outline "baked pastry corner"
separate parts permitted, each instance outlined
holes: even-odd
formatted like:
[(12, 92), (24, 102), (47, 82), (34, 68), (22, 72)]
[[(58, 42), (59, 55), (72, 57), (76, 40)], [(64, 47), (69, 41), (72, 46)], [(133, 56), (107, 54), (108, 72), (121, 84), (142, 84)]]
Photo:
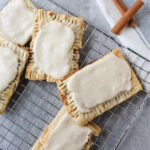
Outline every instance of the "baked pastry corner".
[[(51, 134), (51, 133), (54, 129), (58, 123), (59, 121), (66, 112), (66, 110), (65, 105), (58, 113), (52, 122), (52, 123), (47, 126), (43, 131), (38, 139), (34, 145), (31, 150), (40, 150), (43, 145), (47, 140), (48, 138)], [(92, 136), (98, 136), (101, 130), (98, 126), (92, 123), (89, 123), (89, 124), (85, 126), (89, 127), (92, 131), (92, 132), (88, 137), (88, 141), (84, 146), (82, 150), (89, 150), (89, 149), (93, 143), (92, 142), (91, 140)]]
[[(35, 13), (37, 9), (34, 5), (30, 0), (10, 0), (8, 4), (1, 10), (0, 15), (0, 35), (1, 35), (6, 39), (15, 44), (23, 46), (28, 43), (31, 39), (32, 31), (34, 20)], [(13, 19), (13, 24), (12, 22)]]
[(0, 47), (9, 48), (18, 56), (18, 62), (17, 73), (15, 79), (10, 83), (9, 84), (1, 93), (0, 91), (0, 113), (1, 115), (4, 111), (11, 97), (15, 91), (19, 83), (20, 79), (20, 78), (25, 67), (25, 65), (27, 61), (29, 55), (27, 49), (25, 48), (18, 47), (17, 45), (13, 44), (10, 42), (4, 39), (2, 40), (0, 40)]
[[(71, 92), (67, 89), (66, 82), (67, 80), (58, 81), (57, 84), (58, 91), (60, 98), (63, 103), (67, 108), (68, 111), (71, 115), (76, 123), (80, 125), (84, 125), (91, 121), (92, 120), (96, 117), (109, 110), (115, 106), (125, 101), (131, 97), (135, 94), (143, 89), (141, 85), (132, 68), (130, 66), (131, 73), (131, 80), (132, 88), (130, 91), (126, 91), (120, 92), (117, 96), (110, 100), (103, 103), (97, 105), (97, 106), (90, 108), (90, 111), (88, 112), (81, 112), (75, 105), (73, 101), (73, 100), (69, 94)], [(103, 59), (103, 57), (106, 57), (111, 54), (113, 54), (122, 59), (126, 61), (125, 59), (118, 48), (111, 52), (101, 58), (97, 59), (99, 60)], [(89, 64), (89, 65), (95, 62), (95, 61)], [(127, 65), (131, 66), (129, 64)], [(80, 71), (82, 68), (79, 70)]]
[(75, 39), (74, 43), (72, 47), (73, 53), (73, 55), (71, 59), (70, 68), (69, 74), (66, 75), (63, 79), (68, 78), (66, 77), (78, 70), (78, 69), (79, 49), (82, 48), (82, 36), (84, 28), (84, 23), (81, 17), (70, 17), (64, 14), (58, 14), (54, 13), (51, 11), (38, 10), (36, 14), (36, 15), (33, 32), (32, 37), (32, 41), (30, 47), (30, 52), (29, 50), (30, 56), (29, 61), (27, 65), (25, 76), (27, 79), (32, 80), (45, 80), (48, 82), (55, 82), (59, 80), (50, 76), (45, 73), (39, 73), (39, 71), (38, 67), (35, 66), (35, 61), (33, 49), (34, 42), (37, 35), (40, 30), (41, 30), (42, 26), (52, 21), (60, 22), (66, 25), (67, 26), (74, 25), (75, 27), (74, 33), (75, 35)]

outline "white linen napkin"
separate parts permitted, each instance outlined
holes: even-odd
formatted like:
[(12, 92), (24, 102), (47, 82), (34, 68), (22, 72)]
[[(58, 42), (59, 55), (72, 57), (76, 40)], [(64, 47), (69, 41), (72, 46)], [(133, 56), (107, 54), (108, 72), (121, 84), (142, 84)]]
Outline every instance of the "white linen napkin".
[[(149, 49), (143, 40), (134, 28), (133, 28), (126, 26), (121, 32), (118, 36), (117, 34), (116, 36), (122, 45), (126, 47), (131, 49), (140, 55), (149, 60), (150, 60), (150, 47)], [(115, 25), (118, 20), (120, 19), (121, 15), (119, 11), (116, 7), (112, 0), (97, 0), (97, 2), (106, 19), (110, 25), (111, 28)]]

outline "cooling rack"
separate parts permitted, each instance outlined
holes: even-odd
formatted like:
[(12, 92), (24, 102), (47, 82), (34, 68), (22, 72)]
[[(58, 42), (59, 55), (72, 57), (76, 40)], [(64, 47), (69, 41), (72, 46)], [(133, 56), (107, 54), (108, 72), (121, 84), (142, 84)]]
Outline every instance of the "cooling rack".
[[(108, 53), (114, 49), (119, 47), (126, 58), (135, 72), (144, 88), (144, 90), (135, 95), (127, 101), (121, 104), (106, 112), (102, 115), (93, 121), (101, 127), (102, 131), (99, 137), (93, 137), (93, 145), (90, 150), (101, 150), (99, 149), (111, 150), (116, 149), (131, 125), (134, 121), (138, 113), (144, 104), (148, 99), (150, 95), (150, 61), (147, 60), (134, 52), (130, 49), (124, 47), (106, 33), (85, 22), (85, 31), (83, 37), (83, 47), (80, 53), (80, 58), (79, 63), (80, 67), (81, 67), (102, 56)], [(25, 79), (23, 75), (19, 86), (16, 91), (12, 97), (4, 114), (0, 116), (0, 150), (29, 150), (35, 142), (44, 128), (51, 122), (58, 112), (62, 106), (62, 103), (60, 102), (55, 83), (48, 83), (44, 81), (40, 82), (36, 81), (30, 81)], [(49, 8), (56, 12), (60, 13), (64, 13), (71, 16), (76, 14), (74, 14), (53, 1), (45, 1), (44, 7), (40, 0), (37, 6)]]

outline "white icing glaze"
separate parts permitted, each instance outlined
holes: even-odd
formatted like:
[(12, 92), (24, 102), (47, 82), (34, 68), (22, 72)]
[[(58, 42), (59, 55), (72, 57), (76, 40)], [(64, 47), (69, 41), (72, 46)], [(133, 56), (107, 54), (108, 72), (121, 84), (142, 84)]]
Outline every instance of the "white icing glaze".
[(67, 86), (69, 91), (71, 91), (72, 97), (73, 100), (78, 109), (82, 112), (88, 112), (90, 108), (107, 101), (111, 99), (116, 96), (119, 92), (124, 91), (128, 91), (131, 89), (131, 85), (130, 81), (131, 77), (131, 72), (129, 67), (127, 63), (113, 54), (110, 54), (102, 59), (95, 62), (94, 63), (87, 66), (70, 77), (67, 81)]
[(43, 26), (41, 30), (38, 33), (35, 39), (33, 48), (36, 66), (40, 69), (39, 70), (56, 79), (60, 79), (67, 75), (70, 69), (69, 61), (70, 61), (72, 54), (71, 49), (74, 42), (74, 33), (71, 28), (59, 22), (53, 21), (51, 21)]
[(8, 86), (11, 81), (13, 81), (16, 76), (17, 72), (18, 60), (17, 54), (16, 56), (9, 48), (4, 48), (0, 47), (0, 92), (1, 92)]
[(0, 14), (0, 34), (4, 36), (4, 37), (10, 41), (21, 45), (25, 45), (26, 43), (29, 39), (31, 37), (33, 25), (34, 23), (34, 16), (35, 16), (34, 12), (27, 7), (24, 1), (25, 0), (13, 0), (4, 8)]
[(61, 120), (60, 121), (54, 129), (50, 135), (48, 139), (41, 149), (42, 150), (82, 150), (84, 146), (87, 142), (88, 140), (88, 135), (92, 132), (90, 128), (88, 127), (83, 127), (79, 126), (74, 122), (73, 121), (71, 116), (66, 113), (65, 113)]

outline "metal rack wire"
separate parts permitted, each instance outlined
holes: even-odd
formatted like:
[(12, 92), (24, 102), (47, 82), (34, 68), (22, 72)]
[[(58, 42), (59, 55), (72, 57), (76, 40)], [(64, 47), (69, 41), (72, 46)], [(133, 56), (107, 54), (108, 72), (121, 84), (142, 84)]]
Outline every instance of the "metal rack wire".
[[(93, 138), (93, 145), (90, 150), (96, 150), (105, 149), (109, 150), (116, 149), (126, 133), (130, 126), (135, 120), (136, 116), (143, 104), (148, 99), (150, 92), (150, 61), (147, 60), (139, 55), (135, 53), (131, 50), (123, 47), (120, 44), (107, 34), (100, 30), (85, 22), (85, 32), (83, 38), (83, 48), (80, 52), (80, 58), (79, 63), (80, 67), (81, 67), (94, 60), (106, 54), (117, 47), (120, 47), (126, 58), (129, 62), (139, 78), (144, 88), (143, 91), (135, 95), (127, 101), (117, 106), (94, 120), (102, 129), (102, 132), (99, 137)], [(15, 93), (12, 97), (8, 106), (4, 114), (0, 116), (0, 149), (5, 150), (29, 150), (35, 142), (44, 128), (51, 122), (59, 110), (62, 107), (62, 103), (60, 102), (55, 83), (48, 83), (44, 81), (40, 82), (35, 82), (26, 80), (23, 75), (21, 82)], [(57, 4), (53, 1), (49, 1), (46, 5), (56, 12), (62, 13), (66, 13), (68, 15), (75, 15), (70, 12)]]

